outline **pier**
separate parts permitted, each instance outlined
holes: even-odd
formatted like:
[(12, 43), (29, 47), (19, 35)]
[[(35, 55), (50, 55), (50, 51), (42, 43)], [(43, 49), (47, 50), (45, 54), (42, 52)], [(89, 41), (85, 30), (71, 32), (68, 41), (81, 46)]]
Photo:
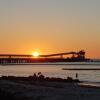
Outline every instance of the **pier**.
[[(81, 50), (82, 51), (76, 52), (71, 52), (59, 53), (55, 54), (43, 55), (38, 55), (40, 56), (36, 58), (32, 55), (25, 54), (27, 55), (23, 54), (0, 54), (0, 64), (23, 64), (28, 63), (26, 64), (30, 63), (34, 63), (45, 62), (68, 62), (83, 61), (87, 61), (87, 59), (85, 57), (85, 52)], [(70, 55), (70, 57), (66, 57), (69, 56)]]

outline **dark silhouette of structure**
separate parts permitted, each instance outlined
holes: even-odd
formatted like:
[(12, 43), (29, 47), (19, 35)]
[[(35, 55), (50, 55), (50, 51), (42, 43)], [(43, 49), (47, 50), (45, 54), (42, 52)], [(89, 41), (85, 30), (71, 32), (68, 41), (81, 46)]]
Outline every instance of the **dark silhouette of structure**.
[[(32, 63), (47, 62), (68, 62), (83, 61), (87, 61), (87, 59), (85, 57), (85, 52), (86, 51), (82, 50), (78, 52), (72, 52), (60, 53), (56, 54), (42, 55), (38, 55), (40, 56), (36, 58), (32, 55), (28, 55), (20, 54), (19, 55), (15, 54), (0, 54), (0, 64), (25, 64)], [(68, 56), (71, 55), (71, 57), (66, 57), (68, 54)]]

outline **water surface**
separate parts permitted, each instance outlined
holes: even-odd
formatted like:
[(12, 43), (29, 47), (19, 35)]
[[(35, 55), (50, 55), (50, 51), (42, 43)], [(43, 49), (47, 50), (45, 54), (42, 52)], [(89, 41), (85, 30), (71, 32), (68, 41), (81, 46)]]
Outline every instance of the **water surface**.
[(21, 76), (26, 76), (33, 75), (36, 71), (36, 73), (41, 72), (46, 76), (55, 77), (67, 78), (69, 76), (75, 78), (75, 74), (78, 73), (78, 75), (79, 79), (83, 81), (87, 81), (100, 82), (100, 70), (62, 70), (62, 68), (100, 68), (100, 64), (86, 65), (82, 64), (84, 65), (76, 65), (78, 64), (74, 65), (76, 64), (71, 65), (67, 64), (69, 65), (0, 65), (0, 76), (4, 75), (8, 75)]

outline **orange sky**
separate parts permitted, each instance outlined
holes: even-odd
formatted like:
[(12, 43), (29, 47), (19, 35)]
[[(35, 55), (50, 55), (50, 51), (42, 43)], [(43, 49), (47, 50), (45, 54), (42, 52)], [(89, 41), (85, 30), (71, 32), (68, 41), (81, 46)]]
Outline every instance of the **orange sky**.
[(85, 0), (81, 1), (77, 0), (76, 1), (68, 0), (45, 0), (41, 1), (41, 0), (36, 1), (26, 0), (15, 0), (17, 1), (9, 0), (0, 1), (0, 14), (1, 12), (0, 21), (0, 53), (29, 54), (33, 53), (31, 52), (37, 51), (41, 53), (42, 54), (56, 53), (73, 51), (84, 50), (86, 51), (87, 57), (96, 58), (100, 58), (100, 27), (99, 29), (100, 23), (100, 1), (96, 0)]

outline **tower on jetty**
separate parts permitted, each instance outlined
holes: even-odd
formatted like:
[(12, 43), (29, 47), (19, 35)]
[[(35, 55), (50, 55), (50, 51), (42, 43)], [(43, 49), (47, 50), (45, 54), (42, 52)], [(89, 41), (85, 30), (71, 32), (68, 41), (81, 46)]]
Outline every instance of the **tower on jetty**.
[(17, 55), (19, 54), (0, 54), (0, 64), (26, 64), (35, 63), (50, 62), (76, 62), (87, 61), (87, 59), (85, 57), (85, 52), (86, 51), (82, 50), (78, 52), (71, 52), (59, 53), (55, 54), (43, 55), (38, 55), (40, 56), (36, 58), (32, 55), (27, 55), (21, 54)]

